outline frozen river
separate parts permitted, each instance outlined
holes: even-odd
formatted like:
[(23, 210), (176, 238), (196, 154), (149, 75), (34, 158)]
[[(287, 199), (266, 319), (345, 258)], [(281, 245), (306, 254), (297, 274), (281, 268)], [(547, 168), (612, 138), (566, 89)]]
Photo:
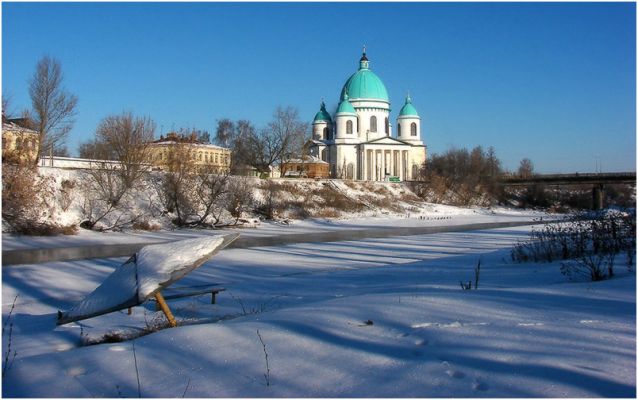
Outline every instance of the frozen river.
[[(242, 236), (228, 247), (230, 248), (243, 248), (277, 246), (300, 243), (311, 243), (332, 242), (363, 239), (440, 233), (469, 231), (530, 225), (548, 222), (549, 220), (543, 222), (527, 220), (528, 221), (507, 221), (474, 223), (455, 225), (404, 227), (379, 227), (367, 229), (348, 229), (332, 231), (304, 232), (271, 236)], [(131, 255), (145, 245), (156, 243), (168, 242), (171, 240), (157, 240), (152, 242), (77, 246), (68, 247), (6, 250), (2, 252), (2, 265), (27, 264), (95, 258), (119, 257)], [(212, 231), (221, 233), (226, 231)]]

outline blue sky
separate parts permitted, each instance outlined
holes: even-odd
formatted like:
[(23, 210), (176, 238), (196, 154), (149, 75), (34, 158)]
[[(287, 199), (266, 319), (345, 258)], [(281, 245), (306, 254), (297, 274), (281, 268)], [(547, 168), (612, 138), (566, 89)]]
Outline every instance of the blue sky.
[(394, 121), (408, 90), (422, 118), (422, 128), (429, 153), (440, 153), (451, 147), (493, 146), (505, 167), (515, 170), (523, 157), (531, 158), (538, 172), (593, 172), (599, 163), (604, 171), (636, 170), (636, 20), (634, 3), (52, 3), (2, 3), (2, 94), (10, 97), (14, 112), (29, 107), (28, 83), (38, 59), (47, 53), (61, 60), (67, 89), (79, 97), (78, 115), (67, 144), (73, 155), (79, 142), (90, 140), (101, 118), (126, 110), (155, 119), (159, 132), (181, 127), (195, 127), (214, 132), (218, 118), (248, 119), (258, 126), (266, 125), (277, 105), (297, 107), (301, 116), (311, 122), (323, 96), (329, 109), (335, 108), (342, 85), (357, 68), (362, 45), (367, 45), (371, 68), (384, 82), (389, 92)]

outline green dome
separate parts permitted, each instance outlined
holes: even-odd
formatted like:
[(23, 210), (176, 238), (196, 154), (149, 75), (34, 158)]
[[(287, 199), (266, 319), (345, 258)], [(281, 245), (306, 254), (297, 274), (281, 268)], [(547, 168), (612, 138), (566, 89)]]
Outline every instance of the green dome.
[(360, 61), (360, 69), (350, 77), (343, 86), (341, 93), (341, 100), (343, 100), (345, 92), (347, 92), (351, 99), (363, 99), (380, 100), (389, 103), (389, 97), (386, 89), (383, 83), (379, 77), (369, 69), (369, 63), (365, 53), (364, 53)]
[(328, 122), (332, 122), (330, 115), (326, 110), (325, 107), (325, 103), (322, 101), (321, 105), (320, 110), (315, 116), (314, 118), (314, 122), (324, 121)]
[(343, 94), (343, 96), (342, 100), (339, 105), (336, 114), (347, 113), (352, 114), (356, 114), (356, 110), (355, 109), (350, 102), (349, 99), (347, 92)]
[(418, 114), (415, 108), (411, 103), (411, 99), (409, 95), (407, 95), (405, 103), (403, 107), (402, 107), (400, 111), (399, 116), (414, 116), (418, 117)]

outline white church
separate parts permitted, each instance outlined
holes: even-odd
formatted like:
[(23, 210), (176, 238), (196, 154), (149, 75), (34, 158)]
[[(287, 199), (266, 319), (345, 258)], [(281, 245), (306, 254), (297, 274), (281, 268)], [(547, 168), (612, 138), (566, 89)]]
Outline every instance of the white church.
[(350, 76), (343, 86), (340, 97), (340, 102), (333, 117), (327, 111), (323, 102), (313, 121), (313, 135), (310, 144), (310, 154), (330, 164), (330, 175), (335, 178), (380, 181), (416, 180), (419, 169), (426, 158), (426, 147), (422, 139), (421, 120), (408, 95), (397, 119), (396, 137), (393, 136), (393, 127), (390, 121), (390, 102), (386, 88), (378, 76), (370, 70), (370, 64), (364, 49), (357, 72)]

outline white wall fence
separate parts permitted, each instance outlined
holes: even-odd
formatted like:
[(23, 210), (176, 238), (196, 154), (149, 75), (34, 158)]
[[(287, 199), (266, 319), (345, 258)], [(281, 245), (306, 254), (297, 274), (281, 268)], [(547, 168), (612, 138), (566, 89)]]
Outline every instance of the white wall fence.
[[(120, 167), (120, 161), (88, 159), (68, 157), (64, 157), (52, 156), (54, 157), (45, 156), (41, 157), (39, 165), (42, 167), (48, 167), (66, 169), (116, 169)], [(147, 165), (148, 168), (151, 169), (151, 165)]]

